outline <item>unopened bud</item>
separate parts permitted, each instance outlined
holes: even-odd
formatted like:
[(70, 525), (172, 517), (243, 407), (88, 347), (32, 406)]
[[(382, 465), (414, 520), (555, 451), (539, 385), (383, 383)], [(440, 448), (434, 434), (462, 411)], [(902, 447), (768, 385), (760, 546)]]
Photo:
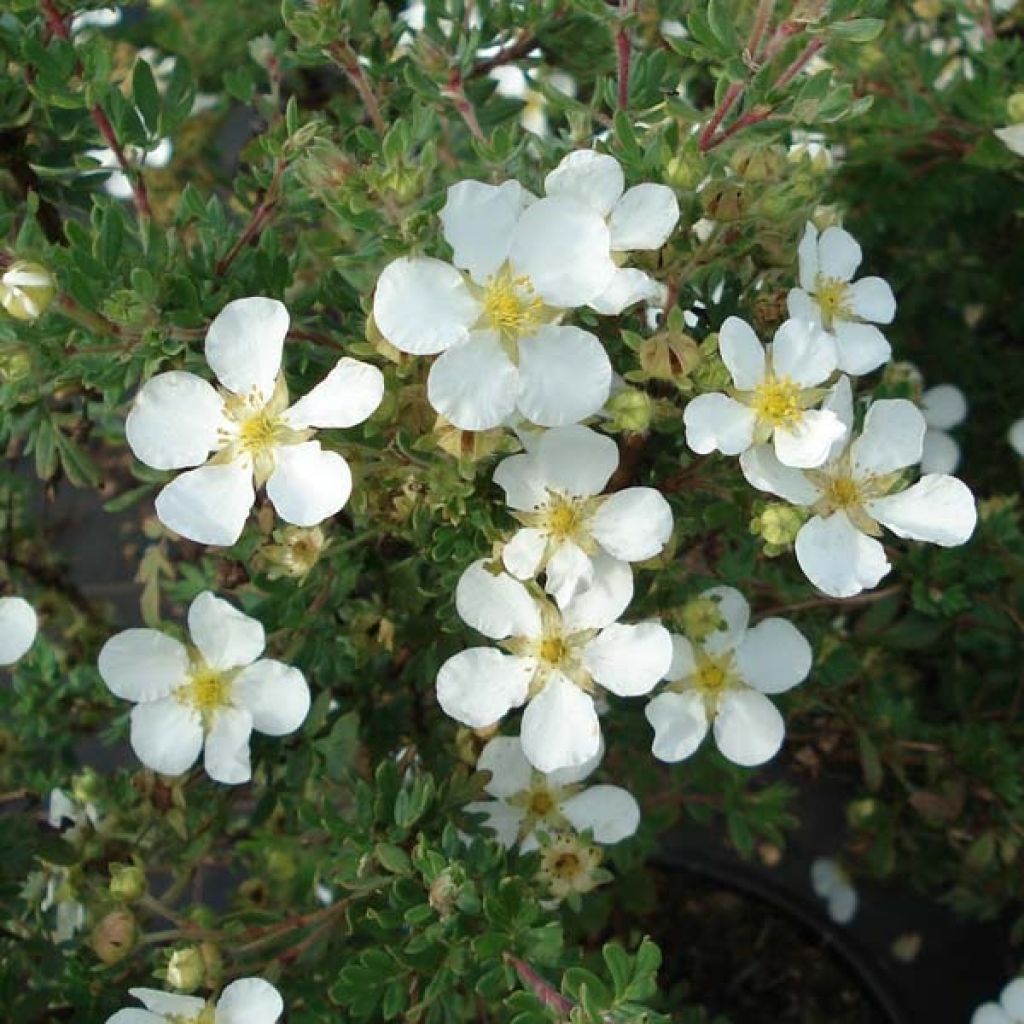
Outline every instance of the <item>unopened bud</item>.
[(770, 503), (752, 524), (753, 531), (761, 536), (769, 546), (779, 549), (785, 549), (795, 542), (796, 536), (806, 520), (806, 514), (803, 510), (785, 503)]
[(7, 312), (16, 319), (24, 321), (32, 321), (41, 316), (51, 302), (56, 289), (56, 282), (51, 272), (39, 263), (27, 261), (17, 261), (10, 265), (0, 278), (0, 303)]
[(190, 993), (196, 990), (203, 983), (206, 972), (206, 965), (200, 947), (192, 946), (182, 949), (176, 950), (171, 956), (166, 969), (166, 980), (168, 985), (181, 992)]
[(683, 633), (694, 643), (701, 643), (717, 631), (724, 627), (724, 621), (717, 601), (707, 597), (699, 597), (691, 600), (682, 607), (678, 616)]
[(113, 863), (109, 869), (110, 873), (109, 892), (114, 898), (127, 902), (135, 901), (144, 894), (147, 888), (145, 873), (141, 868), (134, 864), (128, 865)]
[(729, 180), (712, 181), (701, 191), (700, 198), (702, 206), (708, 218), (724, 222), (734, 221), (743, 217), (746, 210), (746, 201), (742, 185), (737, 182)]
[(1015, 123), (1024, 122), (1024, 92), (1015, 92), (1007, 99), (1007, 111), (1010, 122)]
[(438, 447), (462, 462), (475, 462), (493, 455), (505, 438), (505, 431), (501, 428), (479, 431), (467, 431), (459, 429), (443, 418), (439, 417), (434, 428), (434, 434)]
[(654, 400), (646, 393), (637, 389), (627, 387), (614, 394), (607, 402), (605, 408), (611, 419), (611, 428), (616, 432), (644, 434), (649, 430), (654, 416), (655, 406)]
[(27, 346), (17, 343), (0, 347), (0, 381), (7, 383), (13, 383), (25, 379), (32, 371), (32, 356), (31, 351)]
[(695, 155), (688, 155), (684, 154), (671, 157), (665, 166), (664, 175), (665, 183), (682, 189), (693, 190), (706, 174), (702, 161)]
[(756, 182), (778, 180), (785, 163), (786, 155), (782, 148), (777, 146), (751, 143), (738, 146), (732, 153), (729, 163), (733, 170), (743, 179)]
[(117, 910), (109, 913), (99, 921), (90, 936), (90, 946), (102, 962), (109, 965), (115, 964), (122, 960), (134, 947), (136, 930), (135, 919), (128, 910)]
[(694, 339), (684, 332), (669, 330), (658, 333), (644, 340), (637, 349), (637, 355), (641, 368), (650, 378), (678, 383), (683, 383), (699, 361), (699, 349)]
[(454, 911), (459, 890), (459, 884), (455, 878), (452, 869), (449, 868), (441, 872), (434, 880), (429, 889), (428, 903), (442, 919), (450, 916)]

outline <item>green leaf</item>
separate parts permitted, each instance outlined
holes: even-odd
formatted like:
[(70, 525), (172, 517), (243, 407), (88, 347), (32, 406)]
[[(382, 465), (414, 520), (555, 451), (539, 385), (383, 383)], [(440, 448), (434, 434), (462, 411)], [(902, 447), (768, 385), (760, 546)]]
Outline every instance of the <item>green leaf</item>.
[(864, 43), (872, 41), (880, 35), (885, 27), (885, 21), (878, 18), (861, 18), (832, 23), (826, 27), (825, 33), (833, 38), (850, 42)]
[(735, 13), (731, 0), (710, 0), (707, 13), (708, 24), (715, 37), (725, 50), (731, 53), (737, 52), (740, 48), (740, 42), (735, 29)]
[(148, 62), (142, 59), (137, 59), (134, 68), (132, 80), (132, 90), (134, 102), (148, 130), (153, 137), (158, 137), (160, 128), (161, 103), (160, 96), (152, 71)]

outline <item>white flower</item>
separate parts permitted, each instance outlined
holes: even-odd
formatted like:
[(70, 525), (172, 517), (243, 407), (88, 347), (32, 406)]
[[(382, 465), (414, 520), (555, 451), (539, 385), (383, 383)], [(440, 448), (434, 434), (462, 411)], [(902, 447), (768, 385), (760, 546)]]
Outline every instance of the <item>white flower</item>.
[(972, 1016), (970, 1024), (1024, 1024), (1024, 978), (1016, 978), (1007, 984), (1001, 992), (998, 1003), (988, 1002), (978, 1007)]
[(274, 986), (262, 978), (241, 978), (227, 985), (214, 1005), (198, 997), (165, 992), (147, 988), (130, 988), (129, 993), (145, 1005), (145, 1011), (135, 1008), (121, 1009), (108, 1018), (106, 1024), (274, 1024), (281, 1016), (284, 1006), (282, 998)]
[(1024, 122), (1006, 126), (1006, 127), (994, 130), (994, 134), (999, 138), (1010, 151), (1019, 156), (1024, 156)]
[(526, 759), (519, 738), (499, 736), (491, 739), (483, 749), (477, 763), (477, 770), (491, 772), (491, 778), (484, 788), (495, 800), (469, 803), (465, 810), (486, 815), (485, 825), (494, 831), (502, 844), (510, 848), (518, 843), (524, 853), (539, 848), (538, 833), (558, 833), (571, 828), (578, 832), (590, 830), (595, 842), (612, 845), (633, 835), (639, 825), (640, 811), (635, 799), (627, 790), (611, 785), (599, 785), (583, 788), (579, 785), (599, 764), (603, 750), (581, 765), (546, 774), (536, 771)]
[(205, 346), (206, 359), (224, 388), (221, 393), (195, 374), (174, 370), (154, 376), (140, 389), (126, 423), (127, 441), (140, 461), (158, 470), (192, 468), (167, 484), (156, 499), (157, 516), (170, 529), (194, 542), (227, 546), (238, 540), (255, 499), (254, 485), (263, 485), (280, 518), (296, 526), (311, 527), (337, 513), (347, 501), (352, 487), (351, 470), (342, 455), (322, 449), (311, 428), (348, 428), (366, 420), (380, 404), (385, 386), (378, 368), (346, 357), (308, 394), (289, 408), (287, 387), (279, 369), (290, 317), (282, 302), (254, 296), (229, 302), (209, 326)]
[(249, 740), (252, 730), (277, 737), (294, 732), (305, 720), (311, 697), (303, 673), (276, 660), (260, 658), (265, 642), (264, 626), (208, 591), (194, 599), (188, 613), (188, 626), (193, 646), (187, 646), (155, 629), (128, 629), (109, 639), (99, 653), (98, 666), (102, 678), (114, 695), (137, 703), (131, 714), (131, 745), (142, 762), (158, 773), (177, 776), (191, 767), (204, 747), (205, 768), (211, 779), (233, 785), (250, 780)]
[(617, 271), (610, 254), (609, 229), (601, 217), (575, 201), (552, 198), (536, 200), (514, 180), (495, 186), (467, 180), (451, 186), (441, 215), (444, 237), (453, 250), (453, 266), (438, 259), (401, 257), (388, 265), (381, 274), (374, 297), (374, 319), (384, 338), (401, 351), (416, 355), (441, 354), (429, 371), (427, 394), (432, 407), (453, 424), (463, 430), (485, 430), (501, 425), (517, 411), (528, 421), (549, 427), (574, 423), (598, 411), (608, 397), (612, 366), (599, 340), (587, 331), (558, 323), (563, 313), (600, 295)]
[(816, 858), (811, 865), (811, 884), (816, 895), (827, 903), (829, 917), (838, 924), (845, 925), (851, 922), (856, 913), (858, 905), (858, 895), (850, 880), (849, 876), (838, 862), (830, 858)]
[[(607, 220), (611, 248), (618, 264), (629, 251), (660, 249), (676, 227), (679, 217), (678, 202), (672, 189), (665, 185), (645, 182), (626, 189), (623, 169), (613, 157), (591, 150), (584, 149), (570, 152), (545, 179), (545, 195), (579, 202)], [(617, 266), (614, 274), (597, 296), (587, 299), (588, 304), (600, 314), (615, 315), (634, 303), (642, 301), (663, 304), (666, 288), (641, 270)]]
[[(567, 900), (571, 903), (600, 885), (611, 880), (612, 875), (600, 866), (604, 853), (596, 846), (581, 839), (578, 835), (571, 833), (560, 833), (552, 837), (544, 837), (540, 850), (540, 865), (536, 876), (548, 885), (549, 891), (553, 899), (551, 905), (556, 906), (561, 900)], [(549, 905), (543, 900), (541, 906)]]
[(854, 282), (853, 277), (862, 260), (861, 247), (849, 233), (833, 225), (820, 234), (812, 223), (807, 223), (799, 248), (799, 286), (788, 293), (789, 316), (814, 321), (835, 337), (837, 349), (837, 366), (841, 371), (855, 376), (865, 374), (884, 364), (891, 357), (891, 346), (875, 324), (890, 324), (895, 316), (896, 304), (890, 285), (880, 277), (866, 277)]
[(82, 804), (67, 795), (61, 788), (52, 788), (48, 804), (47, 823), (54, 829), (63, 829), (65, 822), (70, 822), (71, 826), (64, 835), (69, 838), (76, 838), (84, 832), (87, 824), (95, 828), (99, 822), (99, 813), (95, 805), (91, 803)]
[(616, 621), (632, 598), (632, 576), (628, 566), (599, 553), (594, 557), (595, 577), (590, 588), (570, 602), (561, 613), (549, 602), (533, 597), (523, 584), (505, 573), (492, 575), (481, 560), (468, 567), (456, 589), (456, 609), (466, 623), (493, 640), (501, 641), (508, 654), (491, 647), (476, 647), (457, 653), (442, 665), (437, 678), (437, 699), (445, 713), (474, 729), (493, 725), (512, 709), (527, 703), (521, 726), (522, 749), (528, 761), (543, 773), (582, 765), (599, 753), (602, 734), (592, 694), (598, 685), (619, 696), (637, 696), (649, 692), (669, 667), (672, 654), (671, 638), (663, 626), (650, 621), (628, 626)]
[(923, 441), (921, 468), (922, 473), (951, 473), (955, 471), (960, 459), (960, 450), (957, 442), (948, 432), (963, 423), (967, 414), (967, 402), (962, 390), (952, 385), (939, 385), (924, 392), (921, 397), (921, 408), (927, 427)]
[(1024, 457), (1024, 418), (1014, 421), (1007, 433), (1007, 439), (1010, 445), (1019, 456)]
[(87, 28), (106, 28), (115, 26), (121, 22), (122, 13), (119, 7), (106, 7), (98, 9), (80, 12), (73, 15), (70, 27), (70, 33), (74, 35)]
[[(111, 172), (103, 183), (104, 190), (116, 199), (128, 200), (134, 196), (131, 180), (121, 169), (117, 155), (110, 148), (86, 149), (86, 155), (97, 161), (102, 169), (109, 169)], [(129, 146), (124, 147), (124, 155), (131, 166), (139, 168), (164, 168), (170, 163), (173, 153), (173, 145), (170, 139), (162, 138), (151, 149)]]
[(845, 434), (845, 426), (832, 411), (810, 408), (824, 397), (821, 386), (836, 368), (836, 348), (833, 339), (812, 322), (788, 319), (777, 331), (770, 349), (763, 348), (752, 328), (743, 320), (732, 315), (723, 324), (719, 334), (719, 350), (735, 386), (730, 394), (715, 392), (699, 395), (688, 403), (684, 411), (687, 444), (701, 455), (717, 450), (727, 455), (739, 455), (753, 445), (772, 441), (777, 458), (785, 465), (808, 468), (822, 464), (833, 443)]
[(53, 276), (47, 268), (35, 262), (19, 260), (11, 264), (0, 276), (0, 304), (13, 318), (24, 321), (34, 321), (47, 309), (56, 289), (56, 283)]
[(38, 631), (38, 619), (36, 613), (29, 603), (20, 597), (0, 597), (0, 666), (9, 666), (21, 659), (28, 651), (34, 642)]
[(732, 762), (747, 767), (762, 764), (774, 756), (781, 747), (785, 730), (784, 719), (765, 694), (779, 694), (796, 686), (808, 676), (813, 660), (810, 646), (804, 636), (788, 621), (773, 617), (762, 620), (757, 626), (748, 629), (750, 608), (743, 596), (732, 587), (715, 587), (700, 596), (718, 602), (719, 627), (698, 643), (673, 634), (673, 660), (666, 674), (671, 683), (647, 705), (646, 715), (655, 732), (651, 753), (661, 761), (676, 762), (693, 755), (711, 726), (719, 751)]
[[(931, 542), (947, 548), (965, 543), (975, 528), (977, 513), (971, 491), (957, 478), (942, 474), (928, 474), (909, 487), (902, 471), (919, 462), (926, 425), (922, 413), (907, 399), (878, 400), (869, 407), (861, 435), (848, 444), (836, 444), (825, 465), (816, 470), (801, 471), (782, 465), (768, 446), (753, 447), (740, 458), (741, 471), (754, 487), (775, 494), (794, 505), (810, 508), (815, 514), (798, 532), (795, 544), (796, 557), (808, 580), (832, 597), (850, 597), (875, 586), (891, 569), (882, 545), (877, 539), (883, 525), (901, 538)], [(853, 406), (849, 378), (841, 377), (826, 402), (852, 430)]]
[(525, 453), (504, 459), (495, 469), (494, 480), (505, 490), (507, 502), (523, 526), (503, 547), (502, 560), (509, 573), (521, 580), (531, 579), (543, 570), (546, 574), (546, 589), (562, 608), (593, 582), (594, 572), (592, 558), (599, 550), (623, 562), (643, 561), (661, 552), (672, 532), (671, 507), (657, 490), (647, 487), (630, 487), (607, 496), (599, 496), (617, 467), (620, 458), (615, 441), (578, 424), (546, 431)]

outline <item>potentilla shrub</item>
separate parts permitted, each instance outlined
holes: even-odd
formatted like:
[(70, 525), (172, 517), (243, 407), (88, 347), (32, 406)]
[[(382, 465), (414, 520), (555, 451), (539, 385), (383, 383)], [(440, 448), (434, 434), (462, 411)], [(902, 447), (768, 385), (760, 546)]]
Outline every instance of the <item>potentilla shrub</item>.
[[(702, 827), (746, 857), (784, 857), (796, 788), (836, 779), (848, 826), (816, 859), (808, 886), (839, 926), (856, 917), (859, 878), (892, 877), (974, 916), (992, 916), (1021, 898), (1024, 804), (1019, 653), (1024, 547), (1020, 530), (1022, 252), (1012, 233), (1024, 201), (1021, 5), (860, 0), (532, 0), (528, 3), (166, 0), (143, 7), (12, 0), (0, 15), (0, 435), (7, 458), (0, 468), (0, 710), (0, 959), (10, 1020), (273, 1024), (277, 1020), (703, 1020), (706, 994), (657, 976), (662, 953), (647, 935), (672, 914), (646, 866), (670, 829)], [(135, 578), (130, 614), (117, 614), (77, 556), (97, 542)], [(107, 518), (97, 541), (76, 526), (82, 508)]]

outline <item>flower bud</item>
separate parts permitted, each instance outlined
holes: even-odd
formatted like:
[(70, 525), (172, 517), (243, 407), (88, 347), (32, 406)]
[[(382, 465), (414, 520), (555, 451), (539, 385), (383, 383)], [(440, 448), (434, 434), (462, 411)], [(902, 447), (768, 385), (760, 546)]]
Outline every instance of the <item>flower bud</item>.
[(709, 219), (726, 222), (734, 221), (743, 217), (746, 209), (746, 201), (741, 183), (729, 180), (712, 181), (701, 191), (700, 198), (703, 209)]
[(277, 543), (266, 545), (257, 551), (254, 557), (256, 567), (267, 574), (271, 580), (286, 577), (302, 579), (314, 568), (327, 545), (321, 527), (306, 528), (290, 526), (274, 531), (273, 538)]
[(644, 392), (637, 389), (627, 387), (614, 394), (608, 401), (605, 408), (611, 418), (611, 429), (617, 432), (643, 434), (648, 431), (654, 416), (655, 406), (654, 400)]
[(102, 962), (108, 965), (117, 964), (134, 948), (136, 931), (135, 920), (131, 912), (122, 909), (110, 912), (98, 922), (90, 937), (90, 946)]
[(201, 949), (195, 946), (177, 950), (172, 954), (166, 969), (166, 981), (169, 986), (181, 992), (190, 993), (196, 990), (203, 983), (206, 972), (206, 965)]
[(501, 427), (483, 431), (464, 431), (451, 424), (442, 417), (438, 417), (433, 431), (438, 447), (462, 462), (475, 462), (489, 457), (497, 451), (505, 437), (505, 432)]
[(668, 160), (664, 170), (664, 177), (665, 183), (681, 189), (692, 190), (697, 186), (706, 173), (702, 162), (697, 155), (684, 154), (674, 156)]
[(702, 596), (691, 600), (684, 605), (677, 615), (683, 632), (693, 643), (701, 643), (724, 625), (718, 602), (710, 598)]
[(273, 849), (268, 852), (266, 856), (267, 873), (269, 877), (277, 881), (285, 882), (295, 877), (297, 871), (297, 867), (294, 857), (285, 850)]
[(754, 182), (773, 181), (780, 177), (785, 163), (786, 155), (781, 147), (754, 143), (747, 143), (736, 147), (730, 158), (729, 163), (735, 173), (745, 180)]
[(1010, 122), (1015, 123), (1024, 122), (1024, 92), (1015, 92), (1007, 99), (1007, 111)]
[(637, 349), (637, 356), (641, 367), (646, 375), (650, 378), (682, 384), (699, 361), (699, 352), (697, 344), (687, 333), (666, 329), (644, 340)]
[(777, 554), (794, 543), (798, 532), (807, 519), (806, 511), (783, 502), (775, 502), (769, 504), (751, 524), (752, 532), (761, 536), (771, 550), (765, 552), (772, 555)]
[(128, 865), (112, 863), (109, 869), (110, 873), (109, 892), (114, 898), (127, 902), (135, 901), (146, 892), (147, 887), (145, 873), (141, 868), (134, 864)]
[(32, 321), (41, 316), (51, 302), (56, 289), (56, 282), (51, 272), (39, 263), (27, 261), (17, 261), (10, 265), (0, 278), (0, 303), (7, 312), (16, 319), (24, 321)]
[(32, 372), (32, 352), (27, 346), (20, 344), (12, 344), (0, 347), (0, 382), (7, 383), (13, 383), (25, 379)]
[(429, 904), (442, 919), (449, 917), (454, 911), (459, 891), (459, 884), (451, 867), (441, 872), (434, 880), (429, 889), (428, 900)]

